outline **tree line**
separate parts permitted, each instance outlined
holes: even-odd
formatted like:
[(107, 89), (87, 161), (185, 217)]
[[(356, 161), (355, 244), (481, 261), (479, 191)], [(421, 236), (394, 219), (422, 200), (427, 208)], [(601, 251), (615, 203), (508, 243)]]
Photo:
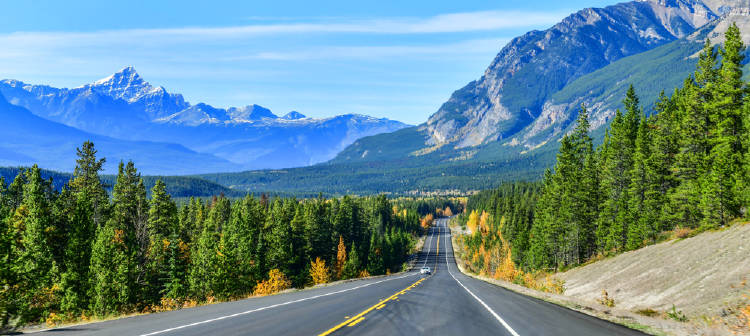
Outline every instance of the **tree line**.
[(694, 73), (669, 96), (662, 92), (651, 115), (646, 115), (632, 86), (628, 89), (624, 102), (624, 113), (617, 109), (600, 147), (593, 148), (587, 109), (582, 105), (573, 131), (562, 138), (554, 169), (546, 171), (541, 184), (514, 184), (470, 198), (467, 208), (494, 214), (492, 224), (488, 229), (502, 236), (473, 232), (474, 237), (466, 238), (469, 251), (490, 250), (506, 239), (511, 248), (513, 260), (525, 270), (556, 269), (577, 265), (595, 257), (639, 248), (663, 239), (666, 232), (697, 232), (723, 226), (740, 217), (747, 216), (747, 206), (750, 202), (750, 92), (741, 75), (745, 48), (736, 24), (726, 31), (724, 46), (716, 47), (706, 40)]
[(207, 201), (193, 199), (179, 206), (173, 201), (161, 179), (154, 184), (149, 197), (143, 180), (132, 162), (121, 163), (111, 194), (107, 193), (99, 175), (105, 160), (97, 158), (93, 143), (87, 142), (78, 150), (77, 164), (71, 179), (60, 191), (55, 190), (52, 179), (44, 179), (38, 166), (22, 170), (9, 186), (0, 177), (0, 322), (2, 328), (44, 321), (70, 320), (96, 316), (174, 308), (208, 301), (241, 298), (254, 294), (265, 294), (291, 287), (301, 287), (327, 281), (400, 271), (414, 246), (415, 236), (421, 232), (419, 211), (426, 211), (425, 204), (403, 201), (397, 206), (384, 196), (299, 199), (248, 196), (234, 200), (219, 196)]

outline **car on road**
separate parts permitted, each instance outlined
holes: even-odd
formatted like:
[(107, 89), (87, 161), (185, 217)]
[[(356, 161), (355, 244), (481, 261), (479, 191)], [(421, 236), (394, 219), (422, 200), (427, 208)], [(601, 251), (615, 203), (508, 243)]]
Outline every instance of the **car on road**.
[(420, 270), (420, 274), (431, 274), (431, 269), (428, 267), (422, 267)]

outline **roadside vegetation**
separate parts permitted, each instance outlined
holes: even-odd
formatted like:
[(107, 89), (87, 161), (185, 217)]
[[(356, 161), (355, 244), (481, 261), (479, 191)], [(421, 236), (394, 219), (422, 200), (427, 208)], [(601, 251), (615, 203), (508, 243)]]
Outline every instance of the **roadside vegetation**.
[[(630, 87), (624, 100), (625, 112), (617, 111), (601, 145), (594, 149), (586, 108), (582, 106), (575, 129), (562, 139), (554, 169), (547, 171), (541, 183), (513, 183), (469, 197), (466, 212), (456, 219), (466, 233), (457, 238), (459, 250), (468, 270), (480, 274), (550, 291), (539, 284), (549, 274), (670, 239), (680, 239), (693, 236), (701, 232), (726, 227), (747, 216), (750, 199), (750, 98), (747, 84), (743, 80), (744, 47), (737, 25), (728, 28), (723, 47), (715, 47), (707, 40), (694, 73), (669, 96), (662, 92), (651, 113), (644, 113), (634, 89)], [(668, 312), (669, 318), (683, 322), (688, 318), (676, 307)], [(606, 291), (601, 294), (601, 303), (613, 307), (616, 301)], [(643, 315), (656, 314), (644, 310)]]
[(208, 200), (192, 199), (179, 206), (172, 198), (164, 181), (157, 180), (149, 193), (133, 162), (122, 163), (109, 195), (99, 174), (104, 160), (97, 158), (93, 143), (87, 142), (79, 149), (76, 170), (59, 190), (52, 179), (44, 179), (40, 168), (22, 169), (9, 185), (0, 177), (0, 330), (41, 322), (49, 325), (126, 314), (162, 311), (251, 296), (273, 294), (289, 288), (299, 288), (331, 281), (398, 272), (403, 268), (427, 218), (459, 203), (436, 199), (400, 199), (393, 202), (384, 196), (298, 199), (248, 195), (232, 200), (221, 195)]

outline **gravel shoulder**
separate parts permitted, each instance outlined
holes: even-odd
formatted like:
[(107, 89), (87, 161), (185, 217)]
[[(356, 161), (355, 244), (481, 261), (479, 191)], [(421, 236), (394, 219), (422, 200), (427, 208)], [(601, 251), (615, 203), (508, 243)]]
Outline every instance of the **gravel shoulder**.
[[(737, 307), (750, 304), (750, 299), (744, 296), (750, 294), (750, 224), (738, 224), (723, 230), (703, 233), (688, 239), (668, 241), (573, 269), (554, 276), (565, 281), (565, 291), (563, 295), (542, 292), (504, 281), (476, 275), (465, 271), (462, 266), (462, 261), (457, 262), (461, 271), (468, 275), (523, 294), (545, 300), (587, 314), (657, 335), (750, 335), (750, 330), (736, 329)], [(667, 318), (666, 313), (673, 305), (687, 316), (689, 322), (678, 322)], [(602, 296), (602, 290), (606, 290), (615, 303), (614, 308), (597, 303)], [(658, 314), (652, 318), (635, 313), (643, 309), (653, 309)], [(454, 239), (454, 254), (458, 260), (461, 253), (455, 250), (456, 243)]]

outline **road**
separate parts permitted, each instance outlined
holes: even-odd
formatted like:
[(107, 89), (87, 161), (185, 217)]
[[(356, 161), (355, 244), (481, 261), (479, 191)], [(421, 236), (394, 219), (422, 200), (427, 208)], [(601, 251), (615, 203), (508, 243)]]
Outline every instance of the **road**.
[[(439, 219), (429, 231), (423, 250), (418, 257), (415, 271), (385, 277), (347, 282), (326, 287), (155, 314), (145, 315), (46, 331), (58, 335), (297, 335), (486, 335), (644, 335), (637, 331), (510, 291), (464, 275), (458, 270), (453, 257), (447, 219)], [(432, 267), (432, 275), (422, 277), (417, 270), (423, 265)]]

